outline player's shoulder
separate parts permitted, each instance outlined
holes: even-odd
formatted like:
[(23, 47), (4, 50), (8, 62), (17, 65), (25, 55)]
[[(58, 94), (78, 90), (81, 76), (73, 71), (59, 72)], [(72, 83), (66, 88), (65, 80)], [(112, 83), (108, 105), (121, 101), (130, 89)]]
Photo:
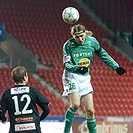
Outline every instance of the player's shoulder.
[(74, 44), (74, 38), (71, 38), (67, 40), (64, 44), (64, 46), (69, 46), (73, 44)]
[(5, 90), (4, 89), (3, 94), (5, 94), (9, 93), (11, 88), (9, 88)]
[(10, 88), (9, 88), (5, 90), (4, 90), (2, 94), (2, 97), (8, 98), (8, 97), (10, 94)]
[(36, 88), (34, 87), (30, 87), (30, 91), (36, 93), (37, 94), (41, 92)]
[(98, 42), (96, 38), (92, 36), (87, 36), (88, 39), (94, 42)]
[(91, 42), (92, 46), (95, 47), (99, 46), (100, 44), (96, 38), (91, 36), (88, 36), (88, 41)]

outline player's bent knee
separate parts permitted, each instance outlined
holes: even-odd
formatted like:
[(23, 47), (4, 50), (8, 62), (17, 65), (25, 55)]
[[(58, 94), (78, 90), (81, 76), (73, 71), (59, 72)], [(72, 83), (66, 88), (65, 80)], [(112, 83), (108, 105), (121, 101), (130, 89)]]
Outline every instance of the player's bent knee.
[(94, 110), (86, 110), (86, 115), (88, 119), (90, 119), (94, 117)]
[(80, 105), (78, 104), (73, 104), (72, 107), (75, 111), (79, 108)]

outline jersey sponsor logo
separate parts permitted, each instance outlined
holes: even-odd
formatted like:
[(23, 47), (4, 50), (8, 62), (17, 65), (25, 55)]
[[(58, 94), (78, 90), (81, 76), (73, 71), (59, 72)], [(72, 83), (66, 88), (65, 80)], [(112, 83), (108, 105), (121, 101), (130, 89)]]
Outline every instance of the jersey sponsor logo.
[(19, 117), (15, 119), (17, 123), (18, 122), (26, 122), (33, 121), (33, 117)]
[(14, 87), (16, 88), (11, 88), (11, 94), (19, 94), (29, 92), (29, 87)]
[(81, 59), (78, 63), (78, 65), (81, 67), (88, 67), (89, 63), (90, 65), (90, 60), (88, 58), (85, 58)]
[(35, 124), (36, 123), (29, 123), (25, 124), (16, 124), (15, 127), (15, 131), (20, 131), (31, 130), (35, 130), (36, 129)]
[(92, 52), (86, 52), (84, 53), (77, 53), (72, 55), (75, 57), (79, 57), (84, 56), (88, 56), (92, 55)]

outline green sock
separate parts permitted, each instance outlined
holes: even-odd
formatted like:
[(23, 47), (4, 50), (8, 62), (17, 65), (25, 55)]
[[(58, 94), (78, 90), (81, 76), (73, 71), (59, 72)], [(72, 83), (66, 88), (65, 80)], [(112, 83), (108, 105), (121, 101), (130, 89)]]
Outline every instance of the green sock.
[(74, 117), (76, 113), (76, 111), (72, 110), (74, 109), (68, 108), (65, 115), (65, 124), (64, 133), (70, 133), (70, 129), (74, 120)]
[(89, 130), (89, 133), (96, 133), (96, 119), (94, 118), (92, 119), (87, 119), (87, 126)]

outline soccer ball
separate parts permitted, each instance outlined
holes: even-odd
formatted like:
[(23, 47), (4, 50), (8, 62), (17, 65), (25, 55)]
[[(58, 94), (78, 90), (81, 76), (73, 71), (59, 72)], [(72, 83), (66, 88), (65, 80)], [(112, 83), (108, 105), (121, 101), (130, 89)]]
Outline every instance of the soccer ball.
[(77, 22), (79, 19), (79, 13), (77, 9), (73, 7), (68, 7), (64, 9), (62, 13), (62, 17), (65, 22), (69, 24), (73, 24)]

